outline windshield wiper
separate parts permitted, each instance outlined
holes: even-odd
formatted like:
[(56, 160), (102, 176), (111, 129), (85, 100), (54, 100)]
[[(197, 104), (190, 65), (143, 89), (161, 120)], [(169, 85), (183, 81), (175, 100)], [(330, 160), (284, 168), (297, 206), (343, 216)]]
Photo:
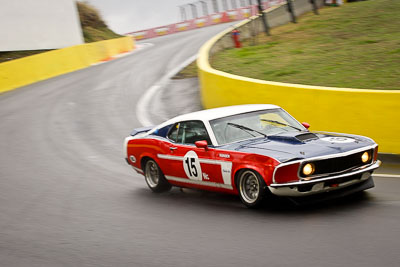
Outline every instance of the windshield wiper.
[(250, 133), (251, 132), (255, 132), (259, 134), (265, 136), (263, 137), (267, 137), (267, 135), (263, 133), (248, 127), (234, 123), (227, 122), (229, 123), (226, 124), (240, 129), (245, 131), (254, 137), (256, 136)]
[(304, 131), (302, 130), (301, 129), (291, 125), (277, 121), (273, 120), (263, 119), (259, 119), (262, 121), (273, 123), (275, 123), (281, 125), (290, 127), (300, 131)]

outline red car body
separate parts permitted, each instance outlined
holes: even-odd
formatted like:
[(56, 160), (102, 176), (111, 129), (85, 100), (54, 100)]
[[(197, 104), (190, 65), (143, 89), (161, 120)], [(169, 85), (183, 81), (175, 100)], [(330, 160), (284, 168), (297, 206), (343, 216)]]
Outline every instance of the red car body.
[[(177, 117), (155, 127), (135, 130), (125, 141), (126, 160), (137, 172), (146, 176), (145, 169), (146, 162), (150, 160), (155, 162), (153, 169), (165, 183), (171, 185), (240, 195), (245, 205), (252, 206), (253, 201), (258, 204), (259, 200), (258, 194), (265, 194), (265, 190), (276, 195), (292, 197), (306, 196), (329, 192), (339, 189), (346, 189), (350, 192), (364, 190), (374, 186), (371, 174), (381, 164), (377, 159), (377, 144), (367, 137), (326, 133), (312, 133), (278, 106), (270, 105), (244, 105), (197, 112)], [(258, 118), (258, 123), (273, 122), (276, 133), (268, 135), (246, 126), (237, 124), (230, 121), (217, 133), (218, 121), (254, 113), (258, 115), (251, 118)], [(176, 130), (176, 136), (183, 132), (183, 139), (190, 139), (192, 133), (190, 127), (178, 129), (190, 125), (203, 125), (204, 129), (195, 133), (201, 136), (181, 144), (171, 139)], [(236, 131), (244, 135), (249, 133), (249, 138), (230, 142), (228, 139), (230, 131)], [(254, 199), (250, 196), (248, 201), (244, 201), (242, 192), (244, 187), (251, 191), (257, 189)], [(272, 112), (283, 114), (280, 121), (263, 119)], [(240, 180), (247, 172), (254, 177), (240, 184)], [(312, 174), (304, 170), (311, 167)], [(259, 129), (266, 128), (262, 124)], [(160, 179), (156, 178), (155, 183)]]
[[(268, 184), (272, 184), (272, 175), (275, 167), (280, 163), (272, 158), (265, 156), (240, 152), (225, 151), (220, 149), (195, 147), (190, 145), (174, 144), (162, 140), (140, 139), (129, 141), (127, 147), (129, 164), (131, 164), (138, 173), (143, 174), (142, 163), (144, 159), (149, 158), (154, 159), (160, 167), (168, 181), (173, 185), (183, 187), (188, 187), (220, 192), (238, 194), (234, 179), (235, 175), (239, 170), (246, 169), (253, 169), (262, 175)], [(194, 179), (187, 175), (182, 164), (187, 164), (184, 159), (186, 154), (191, 151), (193, 151), (197, 154), (201, 168), (201, 180)], [(139, 160), (132, 163), (131, 156)], [(175, 151), (170, 149), (171, 146), (176, 147)]]

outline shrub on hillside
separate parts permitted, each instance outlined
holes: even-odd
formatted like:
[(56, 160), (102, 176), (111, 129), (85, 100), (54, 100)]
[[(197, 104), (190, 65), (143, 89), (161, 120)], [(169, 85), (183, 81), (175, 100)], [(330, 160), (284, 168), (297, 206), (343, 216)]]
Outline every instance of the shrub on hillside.
[(84, 38), (86, 42), (92, 42), (109, 39), (121, 37), (121, 35), (118, 35), (108, 28), (106, 24), (102, 18), (99, 11), (94, 7), (86, 2), (77, 2), (77, 5), (80, 19)]

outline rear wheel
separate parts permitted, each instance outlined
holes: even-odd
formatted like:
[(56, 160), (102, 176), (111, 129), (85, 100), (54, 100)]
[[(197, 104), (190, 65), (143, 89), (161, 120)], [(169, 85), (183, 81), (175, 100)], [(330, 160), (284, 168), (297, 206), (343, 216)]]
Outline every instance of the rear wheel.
[(238, 181), (239, 196), (243, 204), (250, 208), (254, 208), (259, 207), (266, 192), (266, 187), (265, 183), (261, 177), (257, 172), (250, 170), (244, 170), (239, 174)]
[(167, 191), (171, 189), (171, 186), (165, 178), (161, 170), (158, 165), (154, 160), (150, 159), (146, 161), (144, 169), (146, 183), (153, 192), (159, 193)]

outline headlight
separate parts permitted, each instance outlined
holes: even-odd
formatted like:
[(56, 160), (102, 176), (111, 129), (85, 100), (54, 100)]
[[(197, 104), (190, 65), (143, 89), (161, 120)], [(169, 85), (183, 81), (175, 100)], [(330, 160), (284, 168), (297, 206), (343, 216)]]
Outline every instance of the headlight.
[(315, 170), (315, 167), (313, 163), (308, 163), (304, 165), (302, 170), (303, 174), (307, 176), (313, 174)]
[(361, 159), (363, 163), (367, 163), (370, 159), (371, 157), (369, 152), (364, 152), (361, 157)]

